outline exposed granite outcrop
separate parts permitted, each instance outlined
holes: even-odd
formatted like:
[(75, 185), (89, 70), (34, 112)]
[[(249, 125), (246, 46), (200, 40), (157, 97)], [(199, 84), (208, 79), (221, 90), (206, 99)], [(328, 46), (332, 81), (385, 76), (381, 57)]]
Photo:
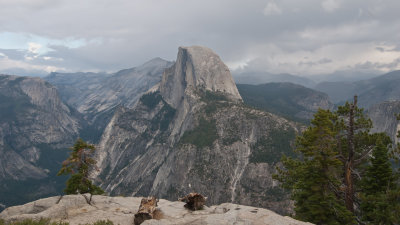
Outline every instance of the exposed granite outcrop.
[(370, 132), (386, 132), (396, 144), (398, 141), (397, 135), (400, 128), (400, 124), (396, 117), (396, 115), (400, 113), (400, 101), (386, 101), (372, 106), (368, 109), (367, 114), (371, 119), (373, 123), (373, 128)]
[(178, 53), (177, 59), (175, 64), (164, 72), (160, 87), (161, 94), (166, 102), (174, 108), (179, 107), (184, 97), (185, 93), (191, 89), (195, 89), (200, 87), (213, 92), (221, 92), (232, 100), (242, 100), (228, 68), (216, 54), (212, 50), (205, 47), (197, 46), (192, 46), (190, 47), (180, 47)]
[[(140, 204), (141, 198), (137, 197), (120, 197), (94, 196), (90, 206), (82, 195), (69, 195), (64, 197), (59, 196), (42, 199), (19, 206), (9, 207), (0, 214), (0, 218), (9, 221), (16, 221), (26, 219), (32, 219), (37, 220), (41, 218), (50, 218), (54, 221), (63, 221), (68, 222), (72, 225), (91, 223), (100, 220), (111, 220), (114, 224), (127, 225), (133, 224), (134, 215), (137, 211)], [(217, 225), (230, 225), (237, 224), (260, 225), (268, 224), (273, 225), (311, 225), (311, 223), (301, 222), (286, 216), (281, 216), (273, 212), (266, 209), (252, 207), (229, 203), (225, 203), (208, 207), (198, 211), (190, 211), (185, 208), (183, 202), (171, 201), (160, 199), (158, 203), (158, 207), (161, 212), (157, 219), (146, 220), (142, 225), (181, 225), (185, 224), (198, 225), (208, 224)]]

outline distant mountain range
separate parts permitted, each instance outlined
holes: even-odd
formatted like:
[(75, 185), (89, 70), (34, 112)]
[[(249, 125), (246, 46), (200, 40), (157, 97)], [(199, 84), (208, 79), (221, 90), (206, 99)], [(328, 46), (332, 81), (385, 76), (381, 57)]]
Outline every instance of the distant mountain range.
[(62, 102), (55, 87), (39, 78), (0, 75), (0, 205), (20, 204), (41, 197), (59, 193), (64, 184), (65, 178), (57, 178), (55, 175), (59, 169), (60, 163), (67, 157), (67, 147), (71, 146), (78, 136), (80, 125), (80, 117), (79, 113)]
[(275, 74), (264, 72), (243, 72), (239, 73), (234, 73), (233, 75), (234, 79), (237, 84), (261, 84), (275, 82), (288, 82), (301, 85), (307, 87), (311, 88), (315, 86), (316, 84), (314, 81), (308, 78), (304, 77), (297, 76), (289, 74)]
[(365, 80), (353, 82), (323, 82), (318, 84), (315, 89), (328, 94), (334, 103), (338, 103), (343, 102), (352, 98), (352, 96), (357, 95), (359, 96), (359, 105), (362, 107), (367, 108), (373, 105), (384, 101), (399, 100), (400, 98), (400, 71), (394, 71), (380, 76)]
[(275, 114), (280, 115), (293, 120), (307, 123), (311, 119), (313, 115), (319, 108), (328, 109), (332, 109), (333, 105), (330, 101), (327, 94), (295, 84), (289, 83), (268, 83), (259, 85), (239, 84), (237, 85), (238, 89), (246, 104)]
[(131, 108), (137, 101), (140, 96), (150, 88), (161, 81), (161, 77), (164, 69), (169, 67), (173, 64), (160, 58), (155, 58), (138, 67), (122, 70), (114, 74), (94, 73), (52, 73), (44, 79), (56, 87), (62, 99), (69, 105), (73, 107), (83, 115), (88, 124), (85, 134), (81, 133), (81, 136), (94, 141), (97, 141), (117, 108), (121, 106)]

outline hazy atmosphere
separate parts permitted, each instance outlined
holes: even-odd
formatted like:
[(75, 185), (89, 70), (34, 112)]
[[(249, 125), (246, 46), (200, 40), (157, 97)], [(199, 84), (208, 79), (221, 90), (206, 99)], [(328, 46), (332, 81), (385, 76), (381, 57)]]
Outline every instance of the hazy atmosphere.
[(248, 224), (295, 225), (325, 224), (334, 225), (400, 224), (400, 65), (400, 0), (123, 0), (0, 0), (0, 225), (115, 225), (204, 224), (217, 225)]
[(396, 0), (322, 0), (253, 0), (249, 1), (209, 0), (130, 1), (122, 0), (109, 1), (89, 0), (85, 1), (51, 0), (0, 0), (0, 73), (24, 75), (42, 76), (52, 72), (100, 71), (111, 72), (139, 65), (155, 57), (159, 57), (171, 61), (175, 59), (178, 46), (201, 45), (209, 47), (218, 53), (232, 71), (260, 71), (272, 73), (288, 73), (303, 76), (310, 76), (353, 72), (369, 74), (381, 74), (400, 68), (400, 19), (398, 15), (400, 7), (400, 1)]

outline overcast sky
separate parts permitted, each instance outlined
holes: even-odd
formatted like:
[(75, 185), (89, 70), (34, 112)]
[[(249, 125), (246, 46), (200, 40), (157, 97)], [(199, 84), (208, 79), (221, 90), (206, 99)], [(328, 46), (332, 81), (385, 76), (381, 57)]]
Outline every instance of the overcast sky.
[(178, 46), (203, 45), (214, 50), (232, 70), (255, 71), (264, 71), (272, 73), (289, 73), (303, 76), (334, 73), (336, 71), (358, 71), (380, 73), (400, 69), (400, 0), (394, 0), (152, 0), (0, 0), (0, 73), (27, 75), (43, 75), (53, 71), (67, 72), (82, 71), (104, 71), (111, 72), (139, 65), (155, 57), (175, 60)]

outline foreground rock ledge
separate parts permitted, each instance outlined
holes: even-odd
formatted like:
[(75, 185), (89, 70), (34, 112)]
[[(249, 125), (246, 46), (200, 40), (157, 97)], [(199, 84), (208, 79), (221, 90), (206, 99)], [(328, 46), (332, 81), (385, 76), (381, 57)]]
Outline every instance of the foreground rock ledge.
[[(138, 209), (142, 198), (136, 197), (121, 197), (93, 196), (92, 201), (92, 205), (87, 204), (85, 198), (81, 195), (68, 195), (61, 198), (59, 196), (42, 199), (19, 206), (10, 207), (6, 209), (0, 214), (0, 218), (9, 221), (28, 219), (50, 218), (55, 221), (66, 221), (73, 225), (92, 223), (99, 220), (111, 220), (116, 225), (133, 225), (134, 215)], [(146, 220), (143, 225), (195, 224), (214, 224), (218, 225), (237, 224), (244, 224), (297, 225), (310, 224), (276, 214), (270, 210), (228, 203), (224, 203), (216, 206), (206, 207), (202, 210), (192, 212), (184, 208), (185, 203), (177, 201), (173, 202), (161, 199), (158, 203), (158, 207), (162, 212), (160, 220)]]

